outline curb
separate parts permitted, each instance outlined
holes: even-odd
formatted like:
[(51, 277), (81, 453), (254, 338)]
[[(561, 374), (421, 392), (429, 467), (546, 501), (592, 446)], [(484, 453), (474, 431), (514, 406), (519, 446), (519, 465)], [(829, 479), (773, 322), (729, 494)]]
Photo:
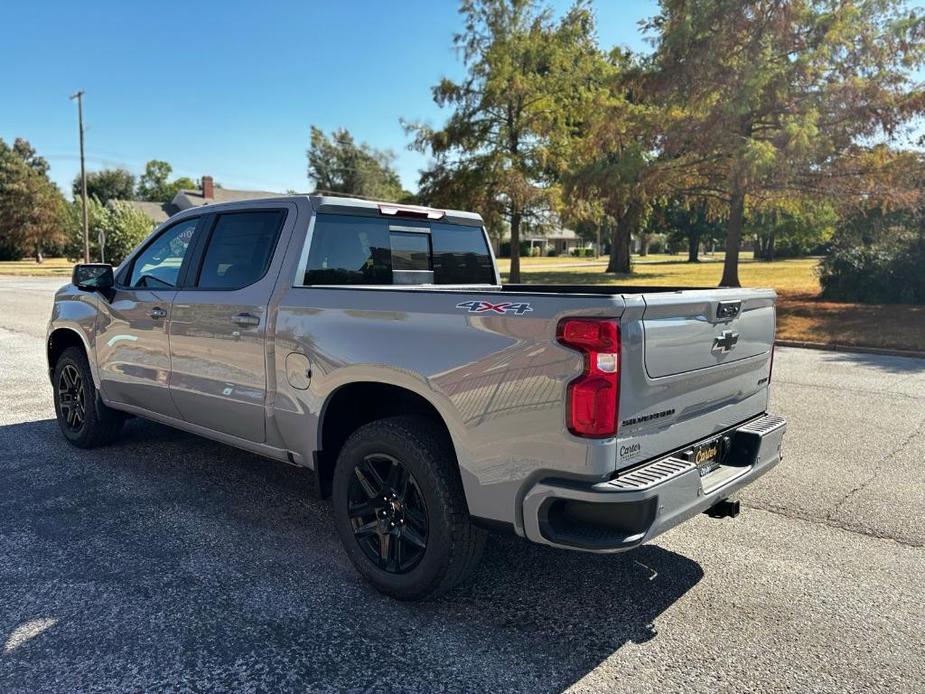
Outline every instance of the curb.
[(779, 346), (841, 352), (850, 352), (921, 359), (925, 359), (925, 352), (921, 351), (881, 348), (867, 347), (834, 343), (824, 343), (790, 340), (775, 340), (775, 344)]

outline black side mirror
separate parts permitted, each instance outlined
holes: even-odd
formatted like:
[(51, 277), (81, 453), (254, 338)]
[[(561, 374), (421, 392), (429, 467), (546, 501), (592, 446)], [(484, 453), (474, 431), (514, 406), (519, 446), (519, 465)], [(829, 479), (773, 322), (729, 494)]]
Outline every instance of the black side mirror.
[(106, 291), (111, 289), (114, 285), (114, 275), (112, 266), (107, 264), (79, 264), (74, 267), (72, 278), (72, 282), (77, 288), (87, 291)]

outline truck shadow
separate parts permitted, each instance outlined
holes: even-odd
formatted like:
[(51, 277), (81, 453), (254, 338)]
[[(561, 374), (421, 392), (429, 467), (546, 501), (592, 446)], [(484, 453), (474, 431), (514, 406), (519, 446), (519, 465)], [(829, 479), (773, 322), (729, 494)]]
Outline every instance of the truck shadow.
[(700, 580), (703, 571), (695, 561), (653, 545), (628, 554), (600, 556), (552, 550), (514, 538), (492, 537), (479, 571), (470, 583), (439, 599), (417, 604), (400, 603), (373, 592), (353, 571), (334, 534), (327, 503), (310, 499), (310, 474), (142, 420), (131, 420), (117, 445), (93, 451), (78, 451), (64, 443), (52, 419), (0, 427), (0, 586), (0, 680), (6, 690), (217, 688), (405, 690), (559, 691), (576, 682), (629, 642), (641, 644), (657, 637), (656, 619)]

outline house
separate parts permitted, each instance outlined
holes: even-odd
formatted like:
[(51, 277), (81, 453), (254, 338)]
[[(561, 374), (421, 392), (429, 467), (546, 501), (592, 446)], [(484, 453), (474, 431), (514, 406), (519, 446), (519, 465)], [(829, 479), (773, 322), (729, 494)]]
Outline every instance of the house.
[(188, 209), (212, 203), (227, 202), (273, 197), (281, 194), (272, 192), (235, 190), (221, 187), (216, 187), (212, 176), (202, 176), (201, 181), (201, 188), (194, 190), (179, 190), (169, 203), (165, 203), (142, 201), (127, 201), (135, 208), (149, 217), (154, 225), (160, 224), (178, 212)]
[(539, 229), (532, 229), (523, 235), (524, 241), (529, 242), (530, 255), (544, 255), (553, 254), (557, 256), (570, 255), (575, 249), (590, 247), (589, 243), (582, 240), (574, 230), (556, 227), (546, 227)]

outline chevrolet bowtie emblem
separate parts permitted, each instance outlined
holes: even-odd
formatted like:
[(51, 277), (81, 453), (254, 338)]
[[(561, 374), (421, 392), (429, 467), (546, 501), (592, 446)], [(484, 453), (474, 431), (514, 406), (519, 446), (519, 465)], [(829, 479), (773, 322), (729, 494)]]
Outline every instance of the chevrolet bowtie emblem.
[(714, 351), (719, 350), (726, 353), (732, 350), (738, 341), (739, 333), (728, 330), (724, 330), (722, 334), (714, 338), (712, 350)]

